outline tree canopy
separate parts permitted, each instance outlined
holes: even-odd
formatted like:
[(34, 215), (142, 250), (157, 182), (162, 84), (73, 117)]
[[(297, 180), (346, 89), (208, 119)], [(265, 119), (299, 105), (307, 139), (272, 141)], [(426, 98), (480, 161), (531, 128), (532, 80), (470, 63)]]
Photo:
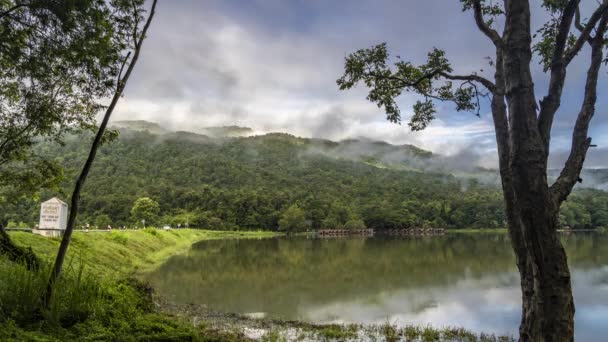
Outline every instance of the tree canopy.
[(130, 27), (134, 24), (133, 9), (143, 6), (143, 0), (113, 0), (109, 1), (89, 0), (76, 1), (16, 0), (2, 0), (0, 5), (0, 96), (0, 187), (13, 188), (13, 196), (36, 193), (40, 188), (55, 187), (62, 174), (60, 166), (32, 148), (41, 137), (60, 142), (65, 133), (79, 129), (95, 129), (95, 115), (103, 108), (102, 99), (112, 94), (115, 88), (119, 70), (125, 57), (123, 53), (131, 37)]
[[(378, 152), (349, 159), (335, 151), (351, 149), (353, 141), (334, 142), (276, 134), (245, 138), (211, 138), (184, 132), (162, 136), (122, 129), (119, 139), (101, 148), (88, 183), (83, 189), (81, 212), (78, 225), (94, 224), (99, 215), (109, 215), (113, 226), (132, 226), (142, 220), (131, 215), (131, 209), (139, 198), (148, 197), (157, 202), (160, 208), (158, 223), (212, 229), (258, 230), (262, 229), (279, 230), (278, 222), (284, 210), (297, 202), (314, 229), (328, 229), (341, 228), (350, 220), (362, 219), (367, 227), (377, 229), (420, 227), (455, 228), (492, 228), (505, 227), (505, 212), (498, 183), (485, 183), (472, 178), (456, 178), (447, 171), (424, 172), (412, 170), (413, 164), (381, 164)], [(41, 193), (41, 200), (57, 195), (65, 198), (71, 187), (71, 181), (87, 152), (80, 142), (89, 139), (89, 135), (68, 137), (64, 145), (47, 142), (38, 146), (65, 168), (64, 193), (46, 190)], [(608, 215), (608, 193), (598, 190), (580, 189), (566, 202), (580, 204), (583, 212), (598, 218), (589, 225), (577, 221), (573, 228), (608, 227), (601, 217)], [(23, 221), (31, 227), (38, 221), (39, 201), (35, 199), (22, 199), (15, 203), (7, 203), (0, 214), (0, 224)], [(414, 150), (409, 147), (373, 144), (387, 150), (393, 156), (400, 150)], [(608, 179), (607, 170), (595, 170), (594, 177)], [(426, 153), (415, 150), (419, 158), (428, 158)]]
[(158, 223), (158, 216), (160, 209), (159, 204), (155, 201), (147, 197), (137, 198), (131, 210), (131, 215), (133, 219), (137, 222), (144, 222), (149, 225), (153, 225)]

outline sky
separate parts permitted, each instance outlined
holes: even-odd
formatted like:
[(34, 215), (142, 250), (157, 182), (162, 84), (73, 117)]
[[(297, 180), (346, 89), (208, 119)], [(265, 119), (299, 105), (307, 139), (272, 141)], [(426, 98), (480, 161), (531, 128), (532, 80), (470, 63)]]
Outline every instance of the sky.
[[(496, 166), (496, 146), (488, 103), (484, 104), (481, 117), (465, 112), (457, 112), (450, 103), (439, 104), (436, 119), (425, 131), (412, 133), (407, 125), (412, 105), (418, 98), (414, 95), (402, 95), (399, 99), (403, 120), (401, 126), (388, 122), (382, 109), (367, 101), (365, 86), (341, 92), (336, 85), (336, 79), (342, 75), (344, 59), (351, 52), (386, 42), (392, 55), (417, 63), (424, 62), (427, 52), (436, 47), (444, 49), (454, 68), (454, 73), (465, 74), (476, 72), (492, 77), (487, 57), (493, 56), (492, 44), (477, 30), (471, 12), (462, 12), (459, 0), (160, 0), (154, 20), (140, 58), (114, 116), (114, 120), (150, 120), (178, 129), (193, 127), (232, 125), (251, 127), (258, 133), (286, 132), (299, 136), (337, 140), (362, 137), (398, 144), (411, 144), (444, 155), (477, 155), (475, 163), (488, 167)], [(590, 53), (586, 48), (570, 67), (561, 108), (556, 117), (553, 132), (551, 165), (558, 166), (567, 155), (572, 127), (580, 106), (585, 75)], [(598, 103), (590, 135), (599, 147), (591, 150), (586, 167), (608, 167), (608, 129), (607, 100), (600, 95), (608, 84), (606, 70), (602, 70)], [(536, 92), (539, 99), (546, 93), (547, 77), (536, 63), (534, 70)], [(532, 21), (535, 29), (541, 26), (547, 16), (535, 0)], [(590, 11), (583, 7), (583, 16)]]

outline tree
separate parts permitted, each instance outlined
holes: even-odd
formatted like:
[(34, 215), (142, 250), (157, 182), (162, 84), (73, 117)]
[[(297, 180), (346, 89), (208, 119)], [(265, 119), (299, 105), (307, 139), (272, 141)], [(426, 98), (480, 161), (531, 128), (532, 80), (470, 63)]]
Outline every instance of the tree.
[(68, 221), (46, 289), (43, 299), (43, 305), (48, 309), (56, 281), (61, 273), (63, 264), (70, 242), (72, 233), (76, 224), (80, 195), (95, 158), (97, 152), (104, 138), (109, 120), (119, 99), (122, 95), (126, 85), (140, 55), (141, 49), (155, 12), (157, 0), (153, 0), (149, 15), (142, 29), (140, 25), (145, 12), (143, 8), (144, 0), (117, 0), (118, 9), (128, 8), (131, 12), (122, 16), (117, 29), (122, 32), (130, 34), (131, 40), (121, 46), (121, 52), (127, 52), (122, 58), (122, 64), (118, 72), (116, 86), (110, 103), (105, 112), (92, 144), (86, 161), (75, 183), (71, 198)]
[(306, 231), (310, 226), (310, 224), (307, 220), (304, 211), (296, 204), (292, 205), (284, 211), (279, 222), (279, 229), (282, 231), (290, 232), (290, 233)]
[[(401, 117), (396, 98), (404, 92), (416, 93), (422, 97), (413, 107), (413, 113), (409, 125), (412, 130), (422, 130), (434, 119), (436, 101), (454, 102), (457, 111), (465, 110), (480, 114), (480, 99), (486, 96), (490, 98), (498, 151), (499, 165), (509, 231), (520, 274), (523, 305), (520, 329), (520, 341), (572, 341), (574, 328), (574, 306), (566, 254), (557, 234), (559, 206), (566, 200), (579, 178), (587, 150), (592, 146), (588, 128), (595, 111), (598, 77), (604, 59), (603, 50), (606, 45), (606, 34), (608, 23), (608, 0), (598, 1), (586, 22), (582, 22), (578, 0), (544, 0), (542, 4), (550, 18), (538, 31), (540, 40), (534, 45), (530, 19), (531, 13), (529, 0), (511, 0), (500, 2), (481, 0), (461, 0), (464, 10), (471, 10), (477, 27), (488, 38), (495, 49), (495, 54), (490, 64), (494, 71), (493, 80), (476, 73), (461, 75), (455, 73), (443, 50), (435, 49), (429, 53), (426, 63), (418, 65), (398, 59), (391, 68), (386, 45), (382, 44), (355, 52), (346, 57), (344, 75), (336, 81), (340, 89), (349, 89), (362, 82), (370, 89), (368, 99), (384, 109), (390, 122), (400, 122)], [(591, 53), (584, 90), (584, 96), (573, 131), (570, 154), (557, 180), (549, 186), (547, 170), (552, 124), (559, 107), (568, 67), (586, 43)], [(537, 101), (531, 67), (534, 52), (539, 55), (549, 76), (549, 85), (543, 100)], [(494, 26), (496, 22), (504, 22), (502, 35)]]
[(342, 228), (342, 224), (334, 217), (333, 216), (329, 216), (322, 221), (320, 226), (321, 226), (322, 229), (340, 229)]
[[(79, 129), (93, 127), (95, 116), (101, 107), (97, 100), (112, 94), (115, 88), (115, 80), (123, 57), (121, 53), (130, 34), (125, 34), (125, 8), (131, 14), (132, 4), (126, 1), (53, 1), (35, 0), (29, 1), (8, 0), (0, 2), (0, 116), (0, 189), (11, 194), (7, 197), (15, 199), (38, 191), (42, 188), (57, 189), (63, 176), (61, 167), (43, 154), (35, 154), (32, 148), (40, 137), (59, 142), (64, 133)], [(7, 234), (2, 234), (0, 238), (5, 245), (12, 244)]]
[(124, 0), (103, 1), (87, 0), (79, 1), (8, 0), (0, 2), (0, 66), (0, 97), (2, 101), (0, 108), (0, 187), (12, 188), (16, 194), (22, 195), (35, 192), (42, 188), (55, 188), (62, 175), (60, 166), (42, 153), (35, 153), (32, 148), (40, 137), (59, 142), (66, 133), (79, 129), (94, 129), (95, 116), (102, 107), (98, 100), (112, 95), (116, 86), (116, 80), (123, 57), (122, 53), (132, 33), (124, 31), (128, 23), (125, 19), (132, 13), (132, 2)]
[(346, 229), (353, 230), (364, 229), (366, 228), (365, 224), (362, 220), (358, 219), (351, 219), (344, 224), (344, 228)]
[(158, 215), (160, 211), (160, 207), (157, 202), (148, 197), (137, 198), (131, 210), (131, 216), (137, 223), (143, 220), (147, 223), (151, 225), (157, 223), (158, 219)]
[(101, 214), (97, 216), (95, 220), (95, 226), (96, 226), (100, 229), (105, 229), (109, 226), (110, 226), (112, 222), (110, 217), (108, 215), (104, 214)]
[(559, 218), (560, 224), (568, 226), (574, 229), (582, 229), (586, 228), (590, 226), (592, 220), (591, 215), (582, 204), (578, 203), (565, 202), (561, 205)]

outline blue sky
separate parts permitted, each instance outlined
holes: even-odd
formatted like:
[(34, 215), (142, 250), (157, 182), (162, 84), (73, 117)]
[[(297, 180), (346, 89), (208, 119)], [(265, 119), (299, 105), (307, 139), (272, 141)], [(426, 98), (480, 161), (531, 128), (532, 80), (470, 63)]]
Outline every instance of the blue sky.
[[(489, 76), (491, 69), (485, 57), (493, 55), (491, 43), (477, 30), (470, 13), (463, 13), (458, 0), (359, 0), (341, 1), (307, 0), (161, 0), (141, 58), (114, 119), (148, 119), (182, 129), (194, 126), (239, 125), (251, 127), (258, 132), (283, 131), (301, 136), (326, 138), (335, 140), (362, 136), (398, 144), (409, 143), (443, 154), (471, 153), (478, 156), (476, 163), (485, 166), (495, 166), (495, 146), (491, 120), (486, 107), (480, 119), (469, 113), (457, 113), (449, 103), (440, 105), (436, 121), (424, 132), (411, 133), (406, 123), (416, 96), (404, 95), (399, 100), (404, 117), (402, 126), (386, 122), (384, 112), (365, 100), (366, 89), (362, 87), (345, 92), (338, 91), (335, 80), (341, 75), (344, 57), (355, 50), (386, 41), (392, 54), (416, 62), (423, 62), (427, 52), (434, 47), (445, 49), (457, 74), (483, 70)], [(585, 50), (571, 67), (561, 109), (556, 118), (552, 143), (553, 163), (558, 166), (570, 144), (570, 131), (579, 108), (589, 51)], [(604, 69), (599, 91), (600, 96), (591, 135), (599, 146), (590, 156), (587, 166), (607, 166), (603, 146), (608, 146), (607, 100), (601, 95), (608, 84)], [(544, 96), (547, 80), (540, 67), (535, 67), (537, 98)], [(546, 18), (544, 12), (535, 6), (533, 22), (537, 28)]]

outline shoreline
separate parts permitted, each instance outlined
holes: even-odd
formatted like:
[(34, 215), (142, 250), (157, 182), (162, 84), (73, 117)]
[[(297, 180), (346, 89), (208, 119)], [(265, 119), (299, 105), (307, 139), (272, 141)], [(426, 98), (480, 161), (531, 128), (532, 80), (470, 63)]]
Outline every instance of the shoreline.
[[(293, 320), (284, 320), (250, 314), (244, 314), (215, 311), (204, 305), (173, 303), (153, 291), (151, 299), (156, 313), (168, 320), (187, 323), (204, 336), (220, 336), (220, 340), (232, 336), (231, 340), (262, 340), (267, 341), (300, 340), (306, 341), (325, 340), (355, 341), (364, 340), (387, 340), (396, 341), (403, 337), (409, 340), (425, 340), (429, 336), (439, 338), (432, 340), (443, 341), (459, 340), (508, 341), (514, 340), (511, 336), (497, 336), (490, 334), (475, 333), (462, 328), (423, 326), (396, 326), (389, 323), (383, 324), (326, 324)], [(172, 256), (187, 253), (193, 244), (203, 241), (227, 239), (259, 239), (285, 236), (285, 234), (265, 231), (250, 232), (232, 231), (216, 231), (187, 229), (173, 230), (148, 229), (127, 231), (116, 230), (101, 234), (90, 234), (83, 232), (75, 232), (69, 254), (76, 264), (83, 261), (86, 271), (101, 279), (122, 279), (132, 277), (142, 280), (144, 274), (159, 266)], [(46, 262), (52, 260), (60, 242), (60, 238), (47, 238), (29, 233), (12, 231), (8, 233), (18, 246), (30, 247)], [(470, 229), (454, 233), (506, 233), (506, 229)], [(116, 266), (121, 263), (126, 263), (121, 267)]]
[(268, 341), (373, 341), (419, 341), (458, 341), (509, 342), (517, 341), (514, 337), (509, 335), (496, 335), (491, 333), (475, 332), (458, 327), (435, 327), (431, 325), (412, 325), (398, 326), (389, 322), (381, 324), (347, 323), (320, 323), (258, 316), (256, 313), (245, 314), (215, 311), (205, 305), (195, 304), (177, 304), (166, 300), (162, 297), (156, 295), (155, 303), (160, 311), (169, 315), (187, 320), (195, 326), (201, 324), (221, 333), (228, 334), (236, 332), (244, 339)]
[[(136, 230), (116, 230), (108, 231), (104, 234), (79, 231), (74, 231), (67, 258), (77, 265), (82, 263), (87, 270), (98, 275), (124, 277), (141, 275), (159, 266), (172, 256), (186, 253), (193, 244), (204, 241), (227, 239), (257, 239), (277, 237), (284, 234), (267, 231), (221, 231), (190, 229), (168, 230), (149, 228)], [(56, 254), (61, 238), (50, 238), (30, 233), (9, 231), (9, 235), (15, 244), (25, 248), (30, 247), (43, 261), (52, 262)]]

